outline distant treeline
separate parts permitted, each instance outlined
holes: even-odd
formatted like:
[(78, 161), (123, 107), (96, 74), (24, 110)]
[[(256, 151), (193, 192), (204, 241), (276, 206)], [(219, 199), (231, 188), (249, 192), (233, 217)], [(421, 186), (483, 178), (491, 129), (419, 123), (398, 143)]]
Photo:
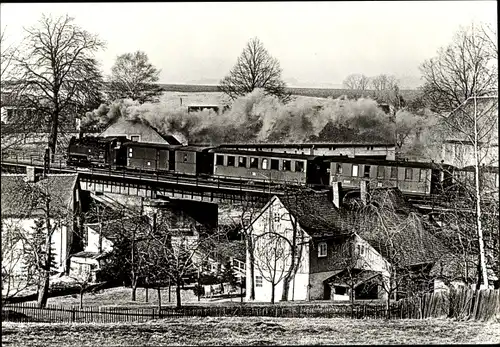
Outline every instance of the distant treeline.
[[(350, 99), (355, 99), (361, 97), (371, 97), (375, 96), (375, 90), (365, 90), (365, 91), (346, 89), (324, 88), (286, 88), (292, 95), (296, 95), (312, 97), (319, 97), (324, 98), (331, 97), (336, 98), (345, 95)], [(176, 92), (218, 92), (218, 85), (206, 85), (160, 84), (165, 91)], [(400, 93), (403, 98), (408, 101), (414, 100), (418, 96), (419, 92), (418, 90), (400, 90)]]

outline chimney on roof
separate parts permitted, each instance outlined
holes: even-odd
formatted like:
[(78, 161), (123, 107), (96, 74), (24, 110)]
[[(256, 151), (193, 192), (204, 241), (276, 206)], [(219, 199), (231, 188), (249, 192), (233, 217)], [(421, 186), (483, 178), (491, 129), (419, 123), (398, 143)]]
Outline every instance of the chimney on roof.
[(27, 172), (26, 178), (26, 182), (35, 183), (37, 182), (38, 178), (36, 174), (35, 167), (29, 166), (27, 166), (26, 169), (26, 174)]
[(340, 200), (341, 186), (341, 182), (333, 182), (331, 183), (333, 190), (333, 202), (336, 207), (336, 208), (340, 208)]
[(367, 201), (368, 186), (368, 182), (366, 180), (362, 180), (361, 182), (360, 180), (360, 195), (363, 205), (366, 205)]

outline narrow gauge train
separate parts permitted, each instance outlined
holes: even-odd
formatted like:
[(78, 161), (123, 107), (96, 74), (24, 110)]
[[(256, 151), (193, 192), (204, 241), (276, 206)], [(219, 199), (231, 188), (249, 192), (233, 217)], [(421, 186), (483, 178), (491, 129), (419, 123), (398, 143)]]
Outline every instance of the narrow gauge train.
[(285, 183), (302, 185), (327, 186), (334, 182), (341, 182), (344, 188), (359, 188), (361, 180), (368, 180), (373, 187), (397, 187), (406, 194), (430, 196), (439, 192), (443, 185), (451, 184), (454, 166), (431, 163), (383, 160), (371, 158), (352, 158), (344, 156), (320, 156), (230, 149), (217, 147), (201, 147), (144, 143), (127, 140), (123, 137), (103, 138), (85, 137), (81, 139), (71, 139), (68, 151), (68, 165), (79, 166), (94, 166), (122, 170), (138, 170), (159, 173), (172, 173), (201, 176), (208, 178), (257, 182)]

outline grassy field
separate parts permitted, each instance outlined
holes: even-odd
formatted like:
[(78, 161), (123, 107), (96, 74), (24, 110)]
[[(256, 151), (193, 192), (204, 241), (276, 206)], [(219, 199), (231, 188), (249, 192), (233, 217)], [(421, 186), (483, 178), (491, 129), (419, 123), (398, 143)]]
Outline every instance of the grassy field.
[(223, 318), (194, 318), (166, 319), (142, 323), (110, 324), (74, 324), (2, 323), (2, 346), (119, 346), (224, 345), (309, 345), (332, 344), (445, 344), (470, 343), (500, 343), (500, 323), (456, 322), (449, 320), (399, 320), (395, 321), (367, 320), (282, 318), (282, 319), (258, 317), (243, 318), (239, 317), (225, 317)]
[[(326, 88), (286, 88), (293, 95), (298, 95), (312, 97), (319, 97), (324, 98), (331, 97), (336, 98), (343, 95), (347, 95), (352, 97), (359, 96), (360, 92), (346, 89)], [(205, 93), (214, 94), (218, 92), (217, 86), (213, 85), (186, 85), (166, 84), (162, 84), (162, 86), (166, 92), (191, 93)], [(419, 94), (417, 90), (400, 90), (401, 94), (407, 101), (416, 98)], [(364, 94), (370, 95), (371, 91)]]

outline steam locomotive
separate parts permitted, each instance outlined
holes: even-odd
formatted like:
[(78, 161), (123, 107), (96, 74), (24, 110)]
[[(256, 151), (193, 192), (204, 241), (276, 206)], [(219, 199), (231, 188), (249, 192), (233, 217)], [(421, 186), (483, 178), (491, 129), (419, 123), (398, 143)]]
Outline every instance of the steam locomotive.
[[(249, 183), (264, 182), (279, 184), (283, 183), (314, 186), (328, 186), (335, 182), (341, 182), (342, 186), (348, 188), (359, 188), (361, 180), (365, 180), (375, 187), (397, 187), (404, 193), (411, 195), (429, 196), (438, 193), (444, 187), (452, 184), (457, 168), (446, 164), (385, 160), (366, 158), (352, 158), (345, 156), (324, 156), (232, 149), (215, 146), (209, 147), (157, 144), (132, 141), (124, 137), (84, 137), (80, 139), (72, 138), (69, 143), (67, 165), (77, 167), (87, 167), (104, 168), (112, 170), (127, 170), (147, 172), (163, 175), (171, 173), (214, 179), (236, 180)], [(495, 179), (498, 183), (498, 168)]]

